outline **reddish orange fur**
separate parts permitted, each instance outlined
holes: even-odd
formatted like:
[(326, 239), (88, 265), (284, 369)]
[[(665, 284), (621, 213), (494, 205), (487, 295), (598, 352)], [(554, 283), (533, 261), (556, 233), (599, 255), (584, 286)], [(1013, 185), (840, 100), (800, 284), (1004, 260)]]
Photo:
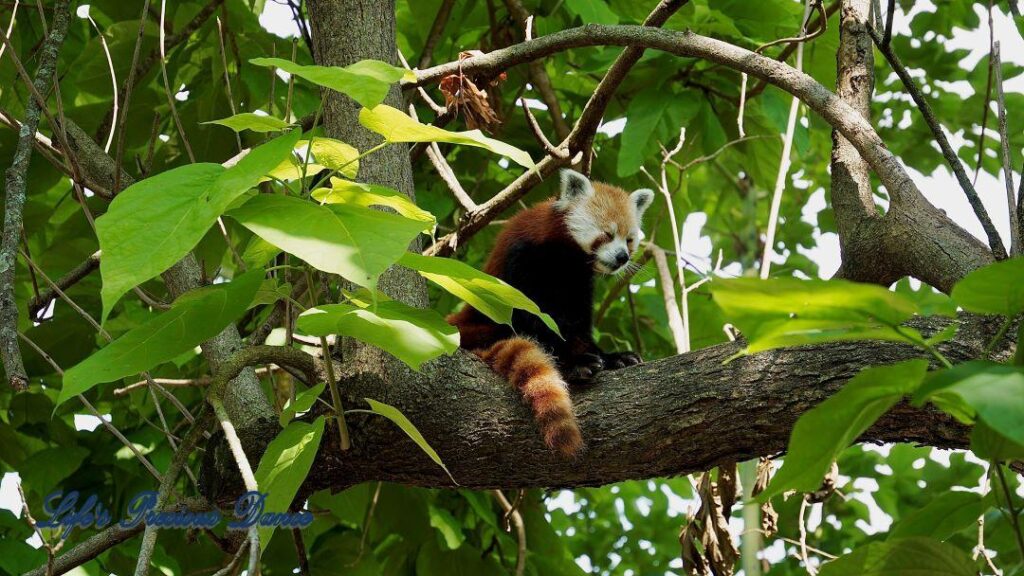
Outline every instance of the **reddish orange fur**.
[(547, 446), (565, 456), (570, 457), (576, 454), (582, 446), (582, 440), (566, 384), (557, 370), (554, 360), (535, 343), (528, 339), (516, 337), (499, 341), (487, 349), (473, 351), (479, 356), (497, 373), (518, 388), (525, 402), (529, 405), (540, 428)]

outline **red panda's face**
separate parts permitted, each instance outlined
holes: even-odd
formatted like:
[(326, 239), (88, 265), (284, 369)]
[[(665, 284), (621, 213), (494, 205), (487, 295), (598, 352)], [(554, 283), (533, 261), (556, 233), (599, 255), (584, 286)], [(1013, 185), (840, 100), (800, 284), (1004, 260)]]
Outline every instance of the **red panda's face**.
[(642, 189), (629, 193), (617, 187), (601, 183), (593, 183), (583, 175), (571, 170), (562, 170), (561, 175), (561, 194), (556, 206), (565, 212), (566, 223), (572, 237), (592, 259), (594, 269), (599, 272), (609, 274), (617, 273), (625, 269), (643, 237), (640, 227), (642, 214), (653, 201), (654, 195), (650, 189)]

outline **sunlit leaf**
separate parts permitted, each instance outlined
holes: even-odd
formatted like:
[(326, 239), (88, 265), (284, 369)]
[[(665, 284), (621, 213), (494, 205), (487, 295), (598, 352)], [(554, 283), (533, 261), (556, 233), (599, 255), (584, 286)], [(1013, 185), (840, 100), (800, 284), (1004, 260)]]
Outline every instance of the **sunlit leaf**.
[(386, 105), (381, 105), (375, 107), (362, 109), (359, 114), (359, 121), (366, 128), (381, 135), (388, 143), (407, 142), (443, 142), (483, 148), (504, 156), (527, 168), (532, 168), (534, 164), (528, 153), (518, 148), (486, 136), (478, 130), (452, 132), (430, 125), (420, 123), (401, 111)]
[(921, 335), (915, 329), (898, 326), (918, 312), (917, 306), (909, 299), (878, 286), (835, 280), (827, 281), (786, 278), (763, 280), (748, 278), (716, 279), (712, 291), (714, 299), (729, 320), (738, 326), (749, 342), (745, 352), (751, 353), (774, 348), (834, 341), (868, 339), (923, 342)]
[(355, 182), (338, 178), (331, 178), (331, 188), (318, 188), (312, 192), (312, 197), (320, 202), (330, 204), (353, 204), (366, 207), (377, 206), (383, 206), (391, 208), (403, 216), (430, 224), (423, 229), (428, 232), (432, 230), (436, 221), (433, 214), (421, 208), (405, 195), (388, 187), (378, 185)]
[(415, 80), (415, 75), (408, 71), (377, 60), (363, 60), (345, 67), (333, 67), (297, 64), (291, 61), (278, 58), (254, 58), (249, 62), (259, 66), (274, 67), (318, 85), (326, 87), (345, 94), (363, 106), (372, 107), (382, 103), (393, 84), (404, 79)]
[(260, 194), (227, 214), (270, 243), (304, 260), (318, 269), (339, 275), (362, 286), (373, 287), (379, 275), (405, 252), (413, 238), (423, 229), (423, 223), (400, 216), (355, 205), (339, 204), (322, 206), (312, 202), (288, 196)]

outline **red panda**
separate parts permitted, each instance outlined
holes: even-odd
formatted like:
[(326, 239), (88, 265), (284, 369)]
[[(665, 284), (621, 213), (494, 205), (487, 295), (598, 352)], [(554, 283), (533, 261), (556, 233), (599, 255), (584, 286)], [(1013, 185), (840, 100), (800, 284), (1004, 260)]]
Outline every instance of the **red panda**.
[(575, 455), (583, 445), (566, 382), (587, 382), (603, 369), (615, 369), (641, 363), (640, 357), (632, 352), (607, 353), (598, 348), (592, 337), (593, 284), (595, 272), (613, 274), (625, 270), (642, 237), (640, 219), (655, 197), (649, 188), (629, 193), (619, 187), (592, 181), (576, 171), (564, 170), (560, 172), (560, 196), (520, 212), (506, 223), (483, 269), (523, 292), (556, 320), (562, 339), (535, 316), (516, 309), (510, 326), (497, 324), (469, 305), (447, 319), (460, 331), (461, 347), (474, 352), (518, 390), (532, 410), (547, 447), (567, 457)]

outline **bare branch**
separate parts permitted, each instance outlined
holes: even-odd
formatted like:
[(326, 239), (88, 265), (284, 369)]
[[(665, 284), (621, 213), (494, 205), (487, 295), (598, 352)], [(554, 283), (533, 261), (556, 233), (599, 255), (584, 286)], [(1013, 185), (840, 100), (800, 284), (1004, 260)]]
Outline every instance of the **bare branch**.
[(988, 237), (989, 245), (997, 259), (1005, 259), (1007, 252), (985, 208), (964, 169), (962, 163), (949, 143), (941, 126), (924, 96), (892, 48), (878, 33), (874, 28), (868, 26), (867, 31), (883, 55), (889, 62), (893, 70), (898, 75), (926, 121), (948, 164), (951, 168)]
[(445, 27), (450, 17), (451, 11), (454, 4), (454, 0), (442, 0), (439, 8), (427, 37), (418, 65), (421, 69), (429, 66), (432, 59), (434, 50), (442, 35)]
[[(566, 122), (559, 102), (552, 86), (550, 78), (541, 61), (533, 61), (528, 64), (528, 76), (531, 84), (537, 90), (541, 100), (548, 109), (556, 134), (561, 141), (567, 138), (570, 132), (570, 128)], [(505, 0), (505, 5), (512, 16), (523, 29), (527, 40), (531, 39), (529, 27), (530, 27), (532, 17), (519, 0)]]
[[(1010, 155), (1002, 71), (1000, 53), (1000, 42), (994, 42), (992, 57), (992, 67), (994, 68), (997, 97), (998, 122), (1001, 145), (1001, 157), (1008, 205), (1011, 236), (1010, 255), (1014, 256), (1022, 254), (1021, 222), (1015, 217), (1016, 207), (1012, 167)], [(1024, 181), (1024, 174), (1021, 179)]]
[[(54, 283), (59, 289), (65, 291), (85, 278), (99, 267), (101, 251), (97, 251)], [(27, 306), (30, 319), (38, 320), (40, 313), (48, 307), (51, 301), (59, 297), (53, 288), (48, 288), (29, 301)]]
[[(5, 189), (5, 208), (2, 239), (0, 243), (0, 357), (10, 386), (17, 391), (27, 389), (28, 381), (17, 340), (18, 326), (18, 313), (15, 292), (15, 269), (18, 245), (21, 237), (23, 222), (23, 211), (26, 200), (28, 171), (40, 115), (45, 109), (45, 102), (31, 97), (26, 106), (26, 117), (22, 125), (13, 161), (6, 172)], [(35, 79), (28, 87), (37, 94), (46, 93), (54, 79), (59, 51), (65, 39), (70, 21), (68, 0), (58, 0), (54, 8), (54, 25), (41, 50)], [(12, 47), (11, 52), (12, 60), (19, 62)], [(4, 35), (4, 46), (10, 45), (8, 36)]]
[(545, 150), (550, 155), (559, 158), (566, 159), (569, 155), (568, 149), (564, 148), (558, 148), (551, 143), (544, 134), (536, 119), (533, 115), (526, 100), (521, 98), (521, 104), (527, 123), (538, 142)]

